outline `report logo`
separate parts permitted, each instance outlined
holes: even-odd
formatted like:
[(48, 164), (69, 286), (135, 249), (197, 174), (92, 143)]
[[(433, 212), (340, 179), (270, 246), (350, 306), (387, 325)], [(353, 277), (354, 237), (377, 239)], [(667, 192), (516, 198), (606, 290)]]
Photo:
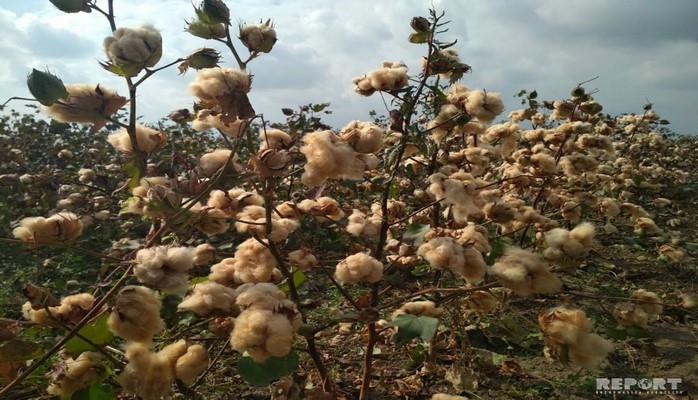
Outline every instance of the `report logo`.
[(685, 392), (680, 387), (683, 382), (681, 378), (596, 378), (596, 394), (681, 394)]

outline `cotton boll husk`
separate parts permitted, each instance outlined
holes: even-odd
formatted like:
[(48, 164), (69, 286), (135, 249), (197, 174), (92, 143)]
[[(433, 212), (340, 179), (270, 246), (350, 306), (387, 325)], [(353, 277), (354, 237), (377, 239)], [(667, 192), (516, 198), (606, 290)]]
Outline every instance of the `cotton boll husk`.
[(76, 359), (70, 358), (62, 362), (64, 366), (58, 373), (52, 372), (49, 376), (49, 385), (46, 391), (50, 394), (64, 398), (70, 398), (76, 392), (87, 387), (98, 378), (99, 374), (98, 368), (100, 365), (103, 357), (101, 353), (85, 351), (80, 354)]
[(574, 309), (556, 308), (549, 311), (539, 313), (539, 324), (546, 337), (557, 343), (565, 345), (574, 345), (578, 343), (581, 337), (591, 331), (591, 325), (583, 310)]
[(207, 369), (209, 362), (209, 356), (206, 348), (198, 344), (193, 344), (195, 345), (189, 346), (185, 354), (178, 358), (175, 367), (175, 377), (188, 386), (190, 386), (195, 382), (197, 377), (203, 373)]
[(634, 291), (631, 297), (633, 299), (651, 302), (653, 303), (636, 303), (636, 307), (641, 309), (649, 315), (657, 315), (662, 313), (662, 307), (661, 300), (657, 294), (653, 292), (649, 291), (645, 289), (639, 289)]
[(162, 304), (160, 299), (154, 291), (142, 286), (126, 286), (117, 294), (111, 314), (108, 320), (108, 327), (114, 334), (128, 341), (143, 342), (147, 342), (151, 341), (154, 334), (164, 329), (166, 325), (160, 316), (160, 311)]
[(178, 310), (183, 310), (190, 311), (199, 316), (207, 316), (215, 313), (219, 315), (235, 315), (238, 311), (236, 304), (236, 299), (237, 295), (234, 289), (222, 285), (212, 281), (207, 281), (194, 286), (192, 293), (186, 296), (178, 306)]
[(65, 104), (55, 103), (49, 107), (42, 107), (42, 110), (54, 118), (62, 122), (94, 123), (94, 125), (91, 131), (95, 132), (102, 128), (107, 123), (103, 116), (110, 116), (118, 111), (118, 110), (129, 102), (127, 98), (120, 96), (112, 89), (98, 85), (82, 84), (66, 84), (65, 87), (69, 94), (68, 98), (61, 101)]
[(569, 346), (569, 358), (571, 362), (587, 369), (596, 369), (599, 365), (614, 349), (613, 344), (609, 341), (596, 334), (589, 333), (581, 336), (579, 342), (573, 346)]
[(374, 283), (382, 279), (383, 275), (383, 264), (378, 260), (364, 253), (356, 253), (339, 262), (336, 267), (335, 273), (335, 277), (338, 281), (348, 283), (357, 283), (361, 282)]

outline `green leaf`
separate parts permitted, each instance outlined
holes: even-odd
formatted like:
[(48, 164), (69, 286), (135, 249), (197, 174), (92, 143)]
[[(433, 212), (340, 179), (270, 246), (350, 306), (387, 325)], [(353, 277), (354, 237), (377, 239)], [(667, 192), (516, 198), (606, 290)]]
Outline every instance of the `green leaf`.
[(265, 386), (272, 382), (292, 373), (298, 369), (300, 357), (297, 353), (293, 352), (284, 357), (271, 357), (262, 363), (257, 363), (250, 357), (241, 357), (237, 362), (237, 371), (244, 380), (250, 384), (256, 386)]
[(625, 330), (616, 328), (612, 326), (605, 326), (606, 336), (612, 339), (619, 340), (623, 340), (627, 339), (628, 334)]
[(537, 98), (538, 95), (536, 90), (532, 91), (528, 96), (528, 98), (532, 100)]
[(403, 235), (403, 240), (409, 240), (413, 241), (414, 245), (416, 246), (420, 245), (423, 241), (426, 234), (431, 229), (430, 225), (426, 224), (420, 224), (414, 223), (416, 224), (411, 224), (407, 226), (405, 233)]
[[(107, 325), (107, 321), (109, 317), (109, 313), (105, 313), (91, 323), (86, 325), (80, 329), (79, 333), (96, 345), (102, 345), (110, 343), (114, 340), (115, 336), (109, 329)], [(85, 341), (79, 337), (75, 336), (66, 343), (66, 350), (68, 353), (76, 356), (85, 351), (95, 351), (94, 346)]]
[(36, 343), (29, 341), (17, 339), (13, 339), (4, 343), (0, 348), (0, 362), (21, 362), (38, 358), (43, 354), (43, 350), (42, 346)]
[(111, 386), (107, 384), (100, 382), (96, 382), (85, 388), (80, 390), (75, 393), (71, 398), (71, 400), (112, 400), (117, 398)]
[(415, 44), (419, 44), (426, 43), (428, 39), (428, 32), (414, 32), (409, 34), (408, 41), (411, 43)]
[(132, 189), (138, 186), (140, 182), (140, 171), (136, 165), (133, 159), (127, 162), (121, 169), (130, 177), (129, 182), (129, 189)]
[(207, 276), (202, 276), (200, 277), (195, 277), (189, 280), (189, 285), (194, 285), (202, 283), (209, 281), (209, 277)]
[(636, 338), (645, 338), (649, 337), (649, 334), (646, 329), (643, 328), (638, 326), (630, 326), (625, 329), (625, 331), (628, 336)]
[(503, 254), (507, 247), (511, 246), (512, 242), (510, 238), (505, 237), (501, 237), (491, 244), (491, 250), (486, 259), (487, 264), (491, 265)]
[(283, 114), (283, 115), (288, 116), (292, 116), (294, 112), (293, 109), (289, 108), (282, 108), (281, 110)]
[(323, 111), (328, 107), (330, 106), (330, 103), (322, 103), (320, 104), (312, 105), (311, 108), (313, 112), (318, 113)]
[(387, 326), (397, 326), (398, 328), (397, 332), (393, 335), (393, 340), (396, 346), (401, 346), (420, 336), (423, 340), (428, 341), (435, 335), (438, 325), (438, 319), (426, 316), (419, 316), (408, 314), (403, 314), (398, 316), (395, 320), (388, 323)]
[[(306, 275), (300, 270), (295, 270), (291, 275), (295, 288), (299, 288), (307, 279)], [(279, 287), (280, 290), (285, 293), (289, 293), (290, 289), (290, 285), (286, 279)]]

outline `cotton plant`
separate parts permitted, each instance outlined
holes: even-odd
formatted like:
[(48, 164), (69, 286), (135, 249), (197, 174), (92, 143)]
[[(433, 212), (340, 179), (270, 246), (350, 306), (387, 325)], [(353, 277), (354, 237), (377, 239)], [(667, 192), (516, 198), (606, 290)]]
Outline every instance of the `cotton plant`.
[[(336, 389), (320, 337), (342, 323), (361, 335), (363, 375), (370, 378), (376, 347), (387, 332), (402, 345), (407, 320), (435, 324), (432, 332), (418, 332), (438, 352), (437, 330), (452, 329), (453, 309), (488, 317), (507, 313), (514, 296), (554, 302), (568, 291), (564, 284), (593, 251), (600, 237), (632, 225), (641, 235), (662, 235), (658, 219), (634, 200), (633, 190), (660, 188), (663, 181), (687, 179), (684, 170), (662, 166), (656, 158), (638, 166), (635, 157), (669, 145), (651, 131), (655, 113), (621, 117), (613, 129), (600, 114), (602, 107), (579, 85), (569, 98), (541, 104), (528, 92), (528, 108), (510, 112), (507, 121), (501, 92), (469, 87), (465, 82), (470, 69), (453, 45), (437, 40), (443, 15), (413, 18), (409, 41), (426, 49), (420, 70), (411, 72), (403, 61), (388, 61), (346, 83), (360, 96), (383, 95), (396, 105), (388, 120), (353, 120), (336, 130), (305, 117), (310, 107), (289, 114), (287, 127), (266, 124), (248, 98), (254, 86), (247, 64), (273, 50), (278, 38), (273, 22), (241, 23), (233, 33), (230, 10), (222, 0), (203, 0), (186, 23), (187, 33), (227, 46), (237, 66), (219, 66), (226, 56), (205, 47), (171, 63), (161, 61), (164, 38), (154, 26), (117, 27), (113, 14), (88, 1), (51, 1), (61, 10), (68, 13), (96, 11), (107, 16), (112, 33), (104, 41), (104, 69), (123, 78), (129, 89), (128, 99), (99, 84), (64, 84), (54, 75), (37, 71), (29, 78), (29, 88), (48, 114), (61, 121), (93, 124), (93, 131), (113, 123), (117, 129), (105, 137), (113, 154), (112, 172), (125, 172), (114, 194), (123, 197), (118, 215), (104, 214), (96, 221), (123, 220), (124, 237), (104, 254), (119, 261), (110, 267), (110, 289), (100, 298), (87, 293), (69, 295), (50, 304), (24, 304), (23, 316), (39, 326), (70, 327), (106, 312), (106, 329), (118, 338), (117, 363), (87, 351), (61, 360), (67, 373), (50, 381), (49, 393), (66, 396), (83, 389), (100, 376), (99, 363), (112, 362), (118, 371), (114, 376), (124, 394), (155, 399), (168, 396), (175, 383), (192, 387), (209, 368), (209, 337), (223, 338), (243, 367), (248, 360), (256, 366), (292, 362), (302, 346), (319, 374), (316, 383), (328, 394)], [(557, 307), (540, 313), (538, 320), (547, 357), (591, 369), (602, 365), (615, 346), (596, 333), (583, 310)], [(174, 128), (141, 125), (135, 118), (141, 89), (153, 74), (177, 64), (181, 73), (197, 70), (186, 90), (197, 99), (192, 110), (180, 109), (170, 115), (176, 123), (192, 127), (200, 136), (182, 139)], [(99, 209), (102, 202), (66, 188), (53, 215), (21, 219), (12, 234), (31, 248), (53, 244), (66, 246), (84, 237), (90, 226), (77, 211)], [(612, 310), (619, 327), (644, 326), (662, 311), (658, 294), (641, 289)], [(301, 286), (310, 279), (343, 300), (338, 314), (330, 317), (309, 307)], [(77, 181), (88, 186), (99, 178), (94, 168), (77, 169)], [(193, 144), (212, 130), (222, 135), (215, 145), (200, 149)], [(370, 398), (371, 378), (360, 382), (359, 399)], [(249, 54), (242, 58), (232, 39), (235, 33)], [(117, 112), (125, 105), (130, 106), (126, 123)], [(66, 148), (61, 160), (72, 160)], [(664, 254), (679, 254), (664, 246)], [(656, 205), (670, 206), (656, 197)]]

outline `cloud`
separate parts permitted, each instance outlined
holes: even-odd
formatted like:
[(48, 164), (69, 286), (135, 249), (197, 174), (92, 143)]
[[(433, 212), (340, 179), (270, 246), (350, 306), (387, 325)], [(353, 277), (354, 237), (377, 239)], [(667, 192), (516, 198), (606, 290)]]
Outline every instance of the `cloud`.
[[(436, 9), (445, 11), (449, 23), (443, 41), (458, 39), (455, 49), (474, 70), (463, 79), (467, 86), (501, 92), (509, 111), (521, 106), (513, 95), (523, 88), (538, 91), (542, 99), (564, 98), (577, 83), (600, 76), (585, 86), (600, 89), (596, 96), (608, 113), (639, 112), (647, 98), (677, 132), (698, 134), (698, 116), (693, 106), (698, 88), (698, 46), (695, 41), (698, 2), (680, 2), (579, 0), (459, 1), (433, 0)], [(280, 108), (310, 103), (331, 102), (333, 113), (325, 118), (337, 128), (354, 119), (367, 119), (372, 108), (384, 115), (392, 107), (376, 95), (366, 98), (353, 93), (351, 79), (378, 67), (383, 60), (404, 61), (416, 76), (426, 47), (407, 43), (410, 18), (427, 14), (432, 1), (388, 2), (361, 0), (338, 2), (315, 0), (296, 2), (242, 0), (229, 3), (234, 23), (273, 19), (280, 40), (271, 53), (251, 62), (249, 69), (255, 76), (250, 97), (256, 110), (272, 121), (284, 120)], [(5, 29), (0, 51), (14, 55), (0, 60), (0, 88), (3, 93), (25, 96), (24, 78), (31, 68), (48, 66), (67, 82), (98, 82), (126, 93), (124, 81), (103, 71), (96, 62), (104, 57), (100, 42), (110, 31), (105, 19), (97, 13), (62, 14), (46, 2), (22, 2), (23, 6), (0, 6), (0, 21)], [(164, 39), (163, 64), (204, 46), (217, 48), (226, 56), (225, 66), (235, 65), (228, 49), (214, 42), (201, 40), (183, 32), (184, 20), (194, 18), (189, 0), (162, 0), (155, 2), (120, 0), (115, 2), (118, 26), (133, 26), (149, 23), (160, 29)], [(194, 78), (195, 70), (179, 77), (174, 67), (159, 73), (144, 83), (138, 97), (139, 111), (146, 121), (157, 121), (172, 109), (190, 106), (195, 99), (185, 89)]]

